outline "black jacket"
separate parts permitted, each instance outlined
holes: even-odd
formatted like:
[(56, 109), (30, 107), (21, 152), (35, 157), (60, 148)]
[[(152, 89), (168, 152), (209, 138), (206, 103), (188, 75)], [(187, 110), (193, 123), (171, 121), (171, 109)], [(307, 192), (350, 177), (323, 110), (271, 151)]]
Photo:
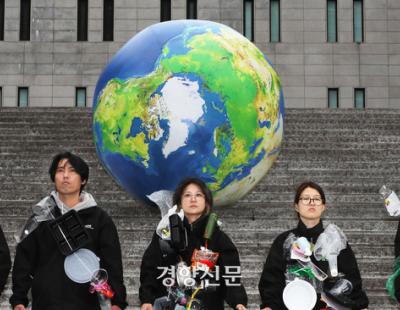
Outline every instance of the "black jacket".
[[(209, 249), (220, 254), (217, 263), (219, 267), (220, 282), (215, 290), (201, 290), (196, 298), (201, 299), (202, 303), (207, 310), (224, 310), (224, 299), (233, 309), (239, 304), (247, 305), (247, 294), (238, 277), (231, 281), (238, 286), (225, 285), (224, 276), (227, 276), (225, 267), (238, 267), (240, 271), (240, 263), (238, 251), (228, 236), (217, 227), (208, 246)], [(156, 268), (159, 267), (168, 267), (175, 266), (179, 261), (179, 257), (175, 254), (164, 255), (160, 248), (158, 235), (154, 233), (151, 243), (146, 250), (142, 259), (140, 279), (141, 285), (139, 291), (139, 297), (142, 303), (149, 303), (153, 304), (155, 299), (168, 294), (162, 283), (162, 279), (157, 279), (160, 275), (162, 270)], [(182, 255), (183, 259), (189, 267), (194, 249), (200, 249), (200, 246), (204, 246), (203, 234), (209, 216), (204, 216), (192, 224), (187, 226), (188, 236), (188, 248)]]
[[(282, 310), (287, 309), (284, 304), (282, 296), (283, 291), (286, 284), (285, 279), (285, 274), (288, 263), (284, 253), (284, 243), (289, 234), (292, 233), (297, 237), (306, 237), (311, 243), (315, 244), (319, 236), (324, 230), (322, 221), (314, 227), (309, 229), (299, 220), (297, 228), (280, 234), (273, 242), (264, 266), (259, 284), (259, 290), (262, 303), (260, 308), (269, 307), (275, 310)], [(368, 307), (368, 299), (362, 288), (360, 275), (355, 256), (349, 244), (348, 243), (346, 248), (339, 253), (338, 258), (338, 272), (344, 274), (346, 279), (350, 281), (353, 285), (353, 291), (349, 297), (353, 300), (357, 300), (360, 306), (353, 309), (362, 309)], [(312, 262), (318, 266), (323, 271), (328, 274), (329, 266), (326, 261), (318, 261), (312, 256)], [(318, 301), (314, 309), (319, 309), (325, 305), (322, 301)], [(325, 282), (330, 280), (328, 278)]]
[(10, 271), (11, 267), (11, 261), (9, 249), (8, 245), (1, 227), (0, 228), (0, 294), (2, 292), (7, 281), (8, 275)]
[[(21, 242), (17, 246), (12, 276), (13, 282), (13, 293), (9, 301), (13, 307), (18, 304), (28, 305), (29, 301), (27, 297), (28, 290), (32, 287), (32, 310), (100, 310), (97, 294), (90, 294), (89, 289), (89, 283), (80, 284), (74, 282), (67, 277), (64, 270), (64, 264), (65, 256), (59, 251), (58, 246), (52, 235), (45, 221)], [(108, 282), (115, 293), (111, 303), (124, 309), (127, 305), (126, 300), (126, 291), (123, 281), (123, 274), (120, 245), (117, 230), (112, 220), (105, 211), (98, 207), (92, 207), (78, 211), (78, 214), (90, 235), (92, 241), (84, 247), (94, 252), (100, 259), (100, 267), (106, 269), (108, 273)]]

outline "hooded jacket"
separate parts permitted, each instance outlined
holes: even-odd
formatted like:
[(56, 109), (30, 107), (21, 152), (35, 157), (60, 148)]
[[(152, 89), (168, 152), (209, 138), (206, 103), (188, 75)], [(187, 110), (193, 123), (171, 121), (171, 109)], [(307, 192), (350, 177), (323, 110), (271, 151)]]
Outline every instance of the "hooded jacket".
[[(243, 286), (240, 282), (240, 263), (238, 251), (228, 236), (216, 226), (213, 236), (208, 244), (208, 248), (213, 251), (220, 253), (217, 262), (220, 279), (218, 284), (211, 289), (201, 290), (196, 297), (201, 300), (204, 309), (211, 310), (224, 310), (224, 300), (228, 303), (230, 307), (234, 308), (239, 304), (247, 305), (247, 295)], [(147, 303), (153, 304), (156, 298), (167, 295), (166, 289), (162, 283), (163, 278), (160, 278), (161, 272), (163, 268), (170, 268), (179, 262), (179, 257), (175, 254), (166, 254), (161, 250), (158, 236), (155, 232), (151, 242), (146, 250), (142, 259), (140, 281), (139, 297), (142, 304)], [(194, 249), (200, 249), (204, 244), (203, 234), (208, 220), (208, 216), (204, 216), (191, 224), (185, 223), (188, 236), (188, 246), (181, 256), (189, 267), (191, 264), (191, 259)], [(232, 270), (238, 270), (233, 279), (228, 273), (232, 274)], [(228, 286), (225, 282), (229, 282)]]
[[(307, 228), (300, 219), (297, 228), (285, 232), (281, 234), (274, 240), (266, 260), (259, 283), (259, 290), (262, 303), (259, 309), (269, 307), (273, 310), (283, 310), (287, 309), (284, 304), (282, 294), (286, 284), (285, 274), (287, 270), (288, 265), (296, 262), (292, 260), (288, 261), (285, 254), (284, 245), (286, 238), (292, 233), (297, 237), (305, 237), (310, 243), (315, 244), (319, 236), (324, 230), (322, 220), (317, 225), (312, 228)], [(353, 286), (353, 290), (349, 297), (353, 300), (357, 300), (359, 306), (352, 309), (365, 309), (368, 305), (368, 299), (365, 293), (362, 289), (362, 283), (355, 256), (349, 244), (347, 244), (347, 247), (338, 254), (338, 272), (344, 274), (344, 278), (350, 281)], [(312, 254), (311, 259), (313, 263), (326, 273), (329, 274), (329, 264), (325, 261), (317, 261)], [(318, 294), (317, 303), (313, 310), (320, 309), (326, 305), (320, 299), (320, 294)], [(329, 281), (328, 277), (324, 282)]]
[[(64, 269), (65, 256), (61, 253), (48, 225), (48, 221), (43, 221), (17, 245), (16, 253), (12, 275), (13, 283), (13, 293), (9, 300), (13, 307), (19, 304), (28, 305), (29, 301), (27, 295), (30, 288), (32, 289), (32, 310), (100, 310), (98, 295), (89, 293), (89, 283), (77, 283), (68, 278)], [(74, 208), (90, 237), (89, 242), (85, 247), (93, 252), (100, 260), (100, 268), (104, 268), (108, 273), (108, 282), (115, 294), (111, 301), (112, 305), (117, 305), (123, 310), (126, 306), (126, 291), (123, 281), (123, 274), (120, 244), (116, 228), (112, 220), (105, 211), (98, 207), (92, 196), (85, 192), (81, 193), (81, 202)], [(52, 192), (51, 196), (42, 200), (36, 207), (44, 207), (55, 204), (52, 213), (55, 219), (70, 210), (60, 201), (56, 192)]]

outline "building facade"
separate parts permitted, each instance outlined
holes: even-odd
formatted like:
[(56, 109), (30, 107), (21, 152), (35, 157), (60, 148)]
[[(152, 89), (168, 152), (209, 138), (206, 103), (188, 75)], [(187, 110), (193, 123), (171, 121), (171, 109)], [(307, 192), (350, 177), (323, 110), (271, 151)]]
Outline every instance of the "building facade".
[(4, 107), (91, 106), (95, 86), (99, 75), (106, 64), (121, 46), (137, 33), (148, 26), (163, 20), (193, 18), (210, 20), (228, 25), (252, 40), (268, 57), (275, 66), (282, 82), (286, 107), (299, 108), (400, 108), (400, 0), (394, 0), (76, 0), (0, 0), (0, 105)]

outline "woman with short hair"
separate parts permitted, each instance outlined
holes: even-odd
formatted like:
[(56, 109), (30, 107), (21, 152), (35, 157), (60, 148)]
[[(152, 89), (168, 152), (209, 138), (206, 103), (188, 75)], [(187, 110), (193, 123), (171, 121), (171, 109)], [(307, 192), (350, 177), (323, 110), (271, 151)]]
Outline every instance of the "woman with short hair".
[[(287, 309), (282, 296), (286, 285), (297, 276), (311, 283), (316, 291), (318, 296), (316, 304), (313, 309), (322, 309), (326, 308), (326, 304), (321, 298), (321, 293), (325, 291), (329, 293), (329, 289), (333, 287), (338, 280), (343, 279), (350, 281), (352, 288), (352, 292), (345, 296), (334, 296), (336, 302), (343, 304), (352, 309), (365, 309), (368, 305), (368, 299), (365, 293), (362, 289), (361, 279), (355, 256), (349, 244), (344, 240), (344, 247), (337, 256), (337, 267), (338, 275), (332, 269), (327, 261), (317, 256), (320, 260), (316, 259), (315, 251), (309, 253), (309, 257), (310, 261), (329, 277), (322, 282), (312, 276), (307, 279), (307, 276), (301, 277), (299, 271), (307, 264), (300, 260), (301, 256), (296, 260), (292, 254), (294, 244), (299, 237), (305, 237), (310, 244), (311, 251), (314, 244), (319, 244), (318, 239), (324, 231), (324, 226), (321, 218), (326, 208), (326, 204), (325, 193), (319, 185), (313, 182), (304, 182), (297, 189), (294, 200), (294, 207), (297, 213), (299, 219), (297, 227), (281, 234), (274, 240), (265, 263), (259, 283), (259, 290), (262, 302), (260, 308), (264, 310), (278, 310)], [(345, 236), (336, 225), (332, 226), (339, 235)]]

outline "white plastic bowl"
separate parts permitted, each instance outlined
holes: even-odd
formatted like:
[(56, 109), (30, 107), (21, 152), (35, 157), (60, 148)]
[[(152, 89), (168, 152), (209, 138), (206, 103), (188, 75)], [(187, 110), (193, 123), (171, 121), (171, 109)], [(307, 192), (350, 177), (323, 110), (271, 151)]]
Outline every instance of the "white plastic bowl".
[(315, 290), (311, 284), (303, 280), (299, 279), (295, 279), (295, 280), (287, 284), (283, 292), (283, 300), (286, 307), (290, 310), (312, 310), (316, 303), (317, 299), (317, 295)]

